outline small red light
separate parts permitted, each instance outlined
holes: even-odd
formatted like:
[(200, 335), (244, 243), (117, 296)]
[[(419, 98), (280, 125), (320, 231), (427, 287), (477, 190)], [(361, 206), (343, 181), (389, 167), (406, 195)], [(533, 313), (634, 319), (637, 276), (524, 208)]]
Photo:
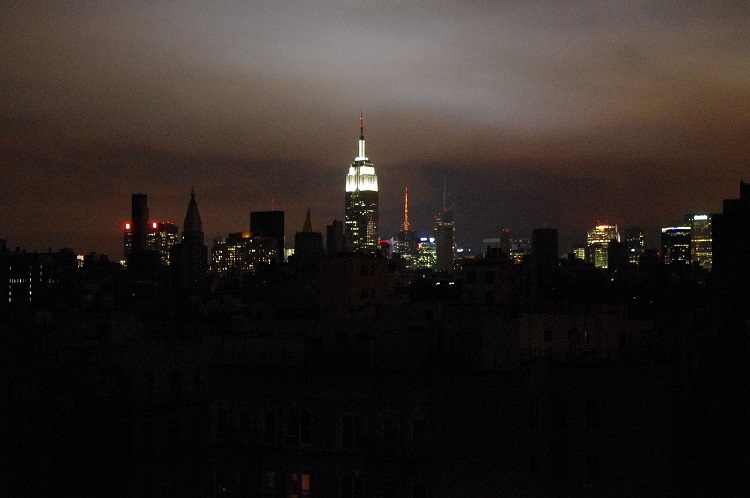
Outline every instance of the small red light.
[(153, 221), (152, 226), (155, 230), (157, 228), (157, 224), (158, 223), (154, 222)]
[(126, 223), (125, 225), (125, 229), (128, 230), (132, 229), (131, 228), (131, 227), (130, 223)]

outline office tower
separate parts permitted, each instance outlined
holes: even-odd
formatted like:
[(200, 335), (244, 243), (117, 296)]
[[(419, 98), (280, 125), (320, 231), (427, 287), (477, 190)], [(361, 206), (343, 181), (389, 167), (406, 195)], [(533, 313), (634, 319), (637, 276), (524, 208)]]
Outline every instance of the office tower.
[(222, 240), (214, 240), (211, 258), (211, 270), (215, 273), (222, 275), (229, 275), (240, 276), (255, 273), (261, 265), (275, 264), (278, 260), (276, 239), (264, 237), (254, 237), (248, 232), (241, 233), (232, 233)]
[[(154, 252), (158, 254), (162, 266), (168, 266), (171, 247), (178, 242), (179, 238), (178, 227), (171, 222), (150, 222), (148, 225), (148, 230), (146, 234), (146, 242), (145, 251)], [(123, 234), (123, 247), (125, 260), (129, 260), (133, 250), (133, 223), (125, 223)]]
[(345, 252), (346, 248), (344, 232), (344, 221), (334, 219), (331, 225), (327, 225), (326, 230), (326, 251), (329, 256), (333, 256)]
[(434, 267), (436, 263), (436, 256), (435, 237), (420, 237), (419, 240), (417, 252), (417, 258), (416, 265), (418, 269), (430, 269)]
[(620, 236), (616, 225), (611, 225), (599, 224), (592, 230), (587, 233), (587, 243), (589, 247), (589, 253), (590, 261), (598, 268), (608, 268), (608, 252), (609, 242), (613, 240), (620, 242)]
[(559, 257), (558, 250), (558, 234), (556, 229), (552, 228), (535, 228), (532, 232), (532, 247), (531, 251), (538, 266), (557, 266)]
[(583, 261), (590, 261), (589, 246), (586, 244), (574, 244), (572, 253), (574, 258), (579, 259)]
[(206, 278), (208, 257), (208, 249), (204, 242), (204, 235), (202, 227), (202, 223), (196, 202), (194, 190), (191, 190), (191, 197), (185, 218), (183, 228), (182, 243), (173, 245), (170, 256), (170, 266), (174, 285), (181, 290), (199, 290), (204, 287)]
[(406, 268), (410, 268), (414, 266), (417, 255), (417, 247), (418, 241), (416, 231), (412, 231), (408, 216), (408, 188), (405, 188), (404, 217), (404, 221), (399, 231), (396, 235), (394, 244), (396, 253), (400, 254), (405, 263)]
[(179, 239), (179, 234), (178, 227), (172, 222), (165, 221), (161, 222), (154, 222), (150, 223), (150, 229), (147, 235), (147, 246), (150, 251), (154, 251), (159, 254), (160, 259), (162, 266), (169, 266), (170, 262), (169, 258), (171, 247), (177, 243)]
[(712, 245), (712, 214), (703, 213), (701, 214), (690, 214), (685, 216), (686, 225), (691, 227), (691, 261), (694, 265), (697, 261), (701, 268), (711, 271), (712, 267), (712, 256), (713, 252)]
[(448, 271), (452, 270), (454, 257), (454, 236), (455, 228), (453, 211), (445, 208), (435, 217), (435, 223), (433, 232), (435, 237), (436, 262), (435, 269), (441, 271)]
[(662, 259), (665, 264), (682, 264), (689, 265), (691, 262), (691, 228), (688, 226), (680, 227), (667, 227), (661, 229)]
[(123, 233), (123, 255), (125, 262), (129, 259), (132, 249), (133, 235), (132, 224), (128, 222), (129, 223), (125, 223)]
[(250, 231), (252, 236), (267, 237), (276, 240), (277, 246), (277, 261), (279, 264), (284, 262), (285, 246), (284, 215), (283, 211), (274, 210), (270, 211), (251, 212), (250, 219)]
[(531, 240), (528, 238), (522, 238), (518, 239), (509, 239), (509, 258), (513, 260), (517, 264), (522, 262), (525, 255), (530, 254), (532, 249)]
[(345, 210), (345, 233), (349, 250), (365, 252), (376, 252), (378, 245), (378, 185), (374, 165), (370, 163), (365, 151), (365, 142), (363, 130), (363, 118), (360, 116), (360, 131), (358, 155), (350, 166), (346, 179)]
[(147, 203), (147, 194), (132, 194), (131, 211), (131, 227), (132, 233), (130, 253), (139, 253), (147, 249), (147, 234), (149, 229), (148, 225), (149, 221), (149, 213)]
[(307, 266), (311, 264), (318, 258), (323, 256), (324, 252), (322, 238), (322, 233), (314, 231), (311, 216), (310, 209), (308, 208), (305, 220), (301, 231), (295, 234), (295, 247), (294, 258), (295, 264), (302, 266)]
[(511, 245), (509, 228), (502, 228), (501, 237), (495, 238), (483, 239), (483, 249), (482, 253), (485, 258), (495, 260), (507, 258), (509, 257)]
[(645, 239), (643, 227), (631, 226), (624, 231), (625, 247), (628, 257), (628, 262), (631, 264), (638, 264), (640, 256), (642, 255), (645, 249)]
[(158, 277), (160, 262), (158, 253), (150, 248), (148, 242), (148, 234), (151, 228), (148, 220), (149, 214), (146, 194), (133, 194), (131, 200), (131, 221), (125, 225), (124, 238), (124, 251), (129, 274), (133, 277), (140, 280), (150, 280)]

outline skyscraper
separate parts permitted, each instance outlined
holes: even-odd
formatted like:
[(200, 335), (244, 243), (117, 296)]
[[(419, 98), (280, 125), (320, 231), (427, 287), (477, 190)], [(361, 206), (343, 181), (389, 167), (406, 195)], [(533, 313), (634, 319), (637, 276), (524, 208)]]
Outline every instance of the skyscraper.
[(136, 254), (147, 249), (147, 234), (149, 230), (148, 224), (149, 220), (149, 212), (147, 204), (147, 194), (132, 194), (131, 211), (131, 247), (130, 252)]
[(532, 253), (538, 266), (557, 266), (559, 257), (558, 250), (558, 234), (556, 228), (536, 228), (532, 230)]
[(613, 240), (619, 242), (620, 238), (617, 225), (609, 225), (599, 224), (592, 230), (587, 233), (587, 243), (589, 247), (589, 251), (591, 260), (597, 268), (608, 268), (609, 264), (608, 260), (609, 254), (609, 242)]
[(662, 259), (665, 264), (684, 264), (689, 265), (691, 262), (691, 228), (688, 226), (680, 227), (667, 227), (661, 229)]
[(417, 248), (418, 240), (416, 231), (412, 230), (408, 216), (408, 188), (405, 188), (404, 219), (401, 229), (396, 235), (395, 246), (395, 252), (401, 255), (401, 258), (406, 261), (406, 267), (410, 268), (414, 266), (417, 255)]
[(628, 257), (628, 263), (633, 264), (638, 264), (640, 256), (642, 255), (645, 249), (645, 237), (643, 228), (636, 226), (631, 226), (624, 231), (625, 247)]
[(358, 155), (350, 166), (346, 179), (345, 210), (345, 232), (349, 249), (354, 251), (375, 252), (378, 247), (378, 184), (374, 166), (369, 160), (365, 153), (365, 142), (363, 128), (363, 119), (361, 115), (360, 120), (360, 131)]
[(299, 266), (306, 266), (310, 265), (317, 259), (321, 257), (325, 254), (321, 232), (316, 232), (313, 227), (310, 209), (308, 208), (305, 220), (301, 231), (295, 234), (294, 261)]
[(277, 246), (278, 263), (284, 263), (285, 245), (285, 240), (284, 211), (271, 211), (251, 212), (250, 217), (250, 232), (253, 237), (267, 237), (276, 240)]
[(454, 252), (455, 229), (453, 211), (444, 207), (435, 218), (434, 232), (435, 240), (436, 262), (435, 269), (441, 271), (449, 271), (453, 268)]
[(198, 290), (204, 286), (207, 272), (208, 258), (208, 249), (204, 242), (204, 234), (202, 228), (202, 223), (195, 198), (194, 190), (191, 190), (191, 197), (184, 221), (184, 228), (182, 236), (182, 243), (173, 245), (170, 255), (170, 267), (172, 272), (174, 284), (181, 290)]
[(712, 214), (702, 213), (704, 214), (690, 214), (685, 216), (686, 225), (690, 226), (691, 230), (691, 261), (699, 264), (701, 268), (708, 270), (712, 269), (713, 242), (712, 231)]

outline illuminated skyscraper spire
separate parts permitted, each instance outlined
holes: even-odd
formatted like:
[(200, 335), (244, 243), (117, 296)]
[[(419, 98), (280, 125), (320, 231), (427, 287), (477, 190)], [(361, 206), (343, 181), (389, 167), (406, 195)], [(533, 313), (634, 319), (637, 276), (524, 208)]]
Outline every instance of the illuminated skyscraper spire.
[(403, 231), (409, 231), (410, 227), (409, 221), (408, 218), (408, 188), (409, 187), (405, 188), (405, 199), (404, 216)]
[(361, 110), (360, 121), (360, 128), (359, 147), (359, 151), (358, 155), (355, 159), (355, 161), (367, 161), (368, 159), (365, 153), (365, 141), (363, 127), (363, 116)]
[(377, 249), (378, 239), (378, 184), (374, 166), (369, 160), (365, 153), (365, 147), (363, 117), (361, 112), (360, 117), (360, 132), (358, 153), (350, 167), (346, 178), (345, 219), (345, 233), (347, 238), (349, 250), (358, 251), (373, 252)]

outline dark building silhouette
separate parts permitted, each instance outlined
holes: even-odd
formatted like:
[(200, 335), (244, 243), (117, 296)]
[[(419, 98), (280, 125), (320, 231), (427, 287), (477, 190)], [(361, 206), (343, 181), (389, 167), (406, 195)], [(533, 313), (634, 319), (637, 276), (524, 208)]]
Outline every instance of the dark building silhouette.
[(297, 265), (307, 266), (313, 263), (317, 258), (322, 257), (325, 253), (323, 248), (322, 233), (314, 231), (312, 223), (310, 210), (308, 208), (305, 220), (301, 231), (295, 234), (295, 245), (294, 260)]
[(333, 256), (345, 252), (346, 248), (344, 230), (344, 221), (334, 219), (331, 224), (326, 226), (326, 251), (329, 256)]
[(532, 254), (537, 265), (544, 266), (557, 266), (559, 257), (558, 250), (558, 234), (556, 228), (536, 228), (532, 230)]
[(194, 190), (191, 190), (191, 197), (184, 222), (184, 228), (182, 236), (182, 242), (173, 246), (170, 256), (172, 278), (173, 284), (178, 290), (199, 290), (203, 288), (206, 282), (208, 262), (208, 249), (204, 242), (202, 223), (195, 198)]
[(435, 247), (436, 259), (434, 269), (441, 271), (452, 271), (454, 256), (455, 228), (453, 211), (444, 207), (435, 218), (435, 223), (433, 231), (435, 239)]
[(713, 246), (713, 253), (712, 270), (718, 278), (739, 282), (750, 282), (750, 184), (741, 181), (740, 186), (740, 199), (724, 199), (723, 204), (723, 212), (712, 216)]
[(161, 257), (158, 251), (149, 245), (149, 235), (151, 228), (149, 221), (149, 213), (146, 194), (132, 194), (131, 223), (125, 225), (124, 240), (124, 248), (128, 271), (132, 278), (139, 280), (153, 280), (158, 278), (161, 265)]
[(269, 211), (251, 212), (250, 217), (250, 231), (252, 236), (265, 237), (276, 240), (278, 261), (279, 264), (284, 262), (285, 252), (284, 211), (273, 210)]
[(132, 235), (130, 253), (138, 253), (147, 249), (147, 234), (149, 230), (149, 212), (147, 204), (147, 194), (132, 194), (131, 212)]

